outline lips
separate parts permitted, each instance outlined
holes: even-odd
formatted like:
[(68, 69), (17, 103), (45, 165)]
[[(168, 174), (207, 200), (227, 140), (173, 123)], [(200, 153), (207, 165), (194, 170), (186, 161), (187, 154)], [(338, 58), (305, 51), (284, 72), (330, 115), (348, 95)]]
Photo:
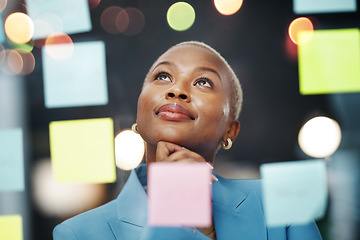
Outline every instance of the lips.
[(172, 121), (195, 120), (194, 119), (196, 118), (194, 116), (188, 109), (181, 105), (176, 103), (171, 103), (163, 105), (155, 112), (156, 115), (162, 119)]

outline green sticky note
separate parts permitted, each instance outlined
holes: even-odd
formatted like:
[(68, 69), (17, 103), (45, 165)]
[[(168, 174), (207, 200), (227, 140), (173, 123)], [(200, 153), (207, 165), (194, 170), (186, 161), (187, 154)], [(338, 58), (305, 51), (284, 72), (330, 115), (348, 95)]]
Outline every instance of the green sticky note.
[(100, 119), (89, 119), (77, 120), (59, 121), (51, 122), (49, 126), (50, 136), (50, 145), (51, 159), (56, 182), (78, 182), (105, 183), (114, 182), (116, 178), (115, 156), (114, 149), (114, 131), (112, 118), (102, 118)]
[(287, 162), (271, 163), (264, 164), (260, 166), (260, 172), (262, 180), (263, 199), (265, 215), (268, 226), (282, 226), (292, 224), (305, 224), (313, 220), (321, 218), (325, 213), (327, 202), (326, 164), (324, 160), (319, 159), (309, 160)]
[(23, 132), (21, 128), (12, 128), (10, 129), (0, 129), (0, 191), (24, 191), (24, 164), (23, 141)]
[(3, 215), (1, 216), (0, 217), (0, 239), (5, 240), (22, 240), (23, 238), (23, 232), (22, 219), (21, 215)]
[(360, 92), (360, 34), (359, 29), (341, 29), (339, 30), (317, 30), (313, 32), (304, 32), (299, 34), (300, 40), (309, 38), (309, 34), (313, 34), (309, 41), (298, 46), (299, 68), (299, 77), (300, 93), (305, 95), (308, 94), (326, 94), (335, 93)]

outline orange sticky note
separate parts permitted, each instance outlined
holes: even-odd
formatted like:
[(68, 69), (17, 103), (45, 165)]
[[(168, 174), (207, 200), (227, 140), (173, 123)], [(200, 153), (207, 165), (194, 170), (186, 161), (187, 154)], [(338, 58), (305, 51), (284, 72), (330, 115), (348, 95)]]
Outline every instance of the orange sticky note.
[(50, 123), (50, 144), (51, 158), (56, 182), (80, 182), (103, 183), (114, 182), (116, 179), (116, 172), (114, 144), (113, 122), (111, 118), (102, 118), (100, 119), (90, 119), (78, 120), (58, 121)]
[(149, 207), (149, 224), (155, 226), (184, 226), (182, 225), (201, 227), (206, 227), (211, 225), (211, 186), (210, 182), (211, 176), (211, 170), (206, 163), (153, 163), (149, 165), (148, 187)]

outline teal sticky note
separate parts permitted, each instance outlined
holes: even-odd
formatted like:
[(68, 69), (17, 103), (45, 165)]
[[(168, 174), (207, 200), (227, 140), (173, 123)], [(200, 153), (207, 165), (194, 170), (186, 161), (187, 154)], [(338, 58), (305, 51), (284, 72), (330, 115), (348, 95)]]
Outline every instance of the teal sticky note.
[(42, 48), (43, 64), (43, 76), (44, 86), (45, 106), (48, 108), (70, 107), (83, 106), (104, 105), (108, 103), (108, 95), (106, 69), (105, 46), (103, 42), (99, 41), (90, 42), (75, 43), (72, 54), (65, 59), (57, 59), (47, 50), (61, 52), (62, 45), (53, 45)]
[(302, 44), (298, 45), (299, 85), (301, 94), (328, 94), (335, 93), (360, 92), (360, 33), (359, 29), (337, 29), (333, 30), (317, 30), (313, 32), (304, 32), (299, 34), (299, 39), (311, 39)]
[(325, 213), (327, 202), (326, 165), (324, 160), (319, 159), (308, 160), (288, 162), (270, 163), (264, 164), (260, 166), (260, 172), (262, 180), (264, 207), (265, 215), (268, 226), (282, 226), (292, 224), (304, 224), (322, 217)]
[(0, 11), (0, 43), (4, 43), (5, 41), (5, 36), (4, 27), (2, 19), (2, 15)]
[(18, 128), (13, 128), (11, 129), (0, 129), (0, 187), (0, 191), (24, 191), (24, 165), (23, 142), (23, 134), (22, 129)]
[(317, 13), (324, 13), (345, 12), (354, 12), (358, 9), (357, 8), (356, 0), (293, 0), (293, 9), (296, 14)]
[(34, 35), (33, 39), (39, 39), (47, 37), (50, 33), (61, 32), (68, 34), (72, 34), (76, 33), (87, 32), (92, 29), (88, 0), (54, 0), (48, 1), (30, 0), (26, 0), (27, 11), (34, 23), (35, 29)]

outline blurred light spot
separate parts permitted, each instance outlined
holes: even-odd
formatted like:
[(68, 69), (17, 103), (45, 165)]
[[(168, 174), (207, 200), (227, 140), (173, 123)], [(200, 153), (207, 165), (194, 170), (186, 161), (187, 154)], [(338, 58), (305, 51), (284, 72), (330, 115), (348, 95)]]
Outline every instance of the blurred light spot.
[(34, 25), (30, 17), (23, 13), (17, 12), (8, 16), (5, 22), (5, 30), (6, 34), (13, 42), (18, 43), (25, 43), (29, 41), (30, 41), (33, 36), (34, 32)]
[(104, 196), (106, 196), (106, 187), (102, 184), (80, 183), (59, 183), (55, 182), (52, 168), (50, 160), (39, 160), (35, 165), (32, 172), (32, 185), (34, 201), (40, 211), (47, 216), (52, 216), (66, 218), (80, 213), (98, 206), (104, 201)]
[(195, 12), (192, 6), (189, 4), (185, 2), (177, 2), (170, 6), (170, 7), (167, 12), (167, 19), (169, 26), (173, 29), (177, 31), (184, 31), (190, 28), (193, 24), (195, 20)]
[(100, 4), (101, 0), (88, 0), (89, 6), (90, 9), (94, 9), (95, 8)]
[(21, 70), (22, 72), (23, 64), (23, 60), (20, 54), (15, 50), (6, 50), (1, 52), (0, 60), (2, 58), (4, 59), (2, 64), (0, 67), (1, 71), (5, 73), (6, 74), (11, 75), (20, 74)]
[(120, 7), (116, 6), (111, 6), (104, 10), (100, 18), (100, 22), (103, 29), (107, 32), (112, 34), (116, 34), (120, 32), (119, 31), (116, 24), (116, 19), (118, 15), (121, 11), (125, 11)]
[(7, 4), (7, 0), (0, 0), (0, 12), (4, 11), (5, 7), (6, 9)]
[(127, 28), (129, 25), (130, 19), (128, 14), (126, 10), (121, 10), (117, 15), (115, 19), (115, 24), (118, 32), (124, 32)]
[[(122, 14), (122, 12), (126, 12), (128, 16), (128, 25), (122, 33), (126, 35), (132, 36), (137, 34), (141, 32), (145, 24), (145, 18), (142, 12), (139, 10), (135, 8), (126, 8), (125, 11), (120, 12), (117, 17), (116, 19), (116, 23), (118, 27), (118, 18), (123, 18), (124, 14)], [(126, 23), (126, 18), (125, 21)], [(122, 28), (118, 29), (119, 30)]]
[(0, 46), (0, 67), (4, 61), (5, 57), (5, 49), (1, 43)]
[(243, 0), (214, 0), (214, 4), (216, 8), (221, 14), (226, 15), (231, 15), (237, 12), (240, 8), (242, 6)]
[(34, 47), (34, 42), (35, 41), (31, 40), (29, 42), (21, 44), (17, 43), (14, 42), (9, 39), (8, 38), (7, 42), (10, 47), (19, 51), (32, 51)]
[(51, 58), (59, 60), (63, 60), (67, 59), (73, 54), (74, 48), (72, 39), (66, 34), (64, 33), (55, 33), (51, 35), (45, 40), (45, 49)]
[(145, 150), (145, 145), (143, 140), (140, 135), (135, 133), (131, 130), (124, 130), (118, 134), (115, 138), (115, 147), (116, 165), (121, 169), (126, 170), (130, 170), (136, 168), (141, 162), (143, 158)]
[(299, 33), (305, 31), (311, 31), (311, 33), (314, 29), (312, 22), (308, 18), (304, 17), (300, 17), (292, 21), (290, 25), (288, 30), (289, 36), (294, 43), (297, 44), (303, 44), (307, 42), (311, 39), (312, 35), (313, 34), (309, 34), (307, 38), (303, 39), (302, 40), (300, 43), (299, 38)]
[(45, 38), (52, 34), (56, 32), (63, 32), (63, 23), (59, 16), (50, 13), (46, 13), (41, 15), (34, 20), (34, 27), (35, 25), (34, 34), (34, 38), (38, 39), (41, 38)]
[(35, 59), (33, 54), (29, 51), (23, 51), (23, 50), (19, 52), (22, 58), (23, 64), (22, 70), (21, 70), (20, 74), (23, 75), (28, 75), (32, 73), (35, 67)]
[(322, 158), (327, 157), (334, 153), (337, 149), (341, 141), (341, 130), (339, 124), (335, 120), (325, 117), (316, 117), (310, 120), (304, 124), (299, 133), (298, 140), (300, 146), (304, 153), (312, 157), (318, 158)]

